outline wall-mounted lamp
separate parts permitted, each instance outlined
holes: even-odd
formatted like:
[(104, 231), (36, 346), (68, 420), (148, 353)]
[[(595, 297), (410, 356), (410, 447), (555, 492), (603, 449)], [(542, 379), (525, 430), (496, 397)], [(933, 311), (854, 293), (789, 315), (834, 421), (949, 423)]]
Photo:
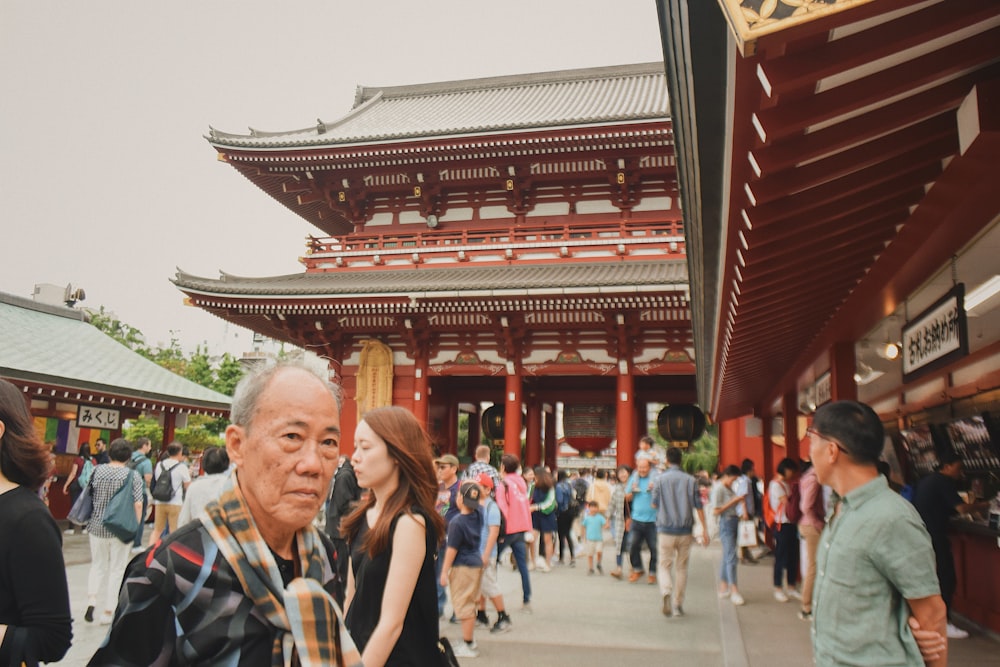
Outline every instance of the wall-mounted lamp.
[(882, 356), (889, 360), (896, 360), (900, 355), (900, 344), (890, 341), (885, 343), (881, 350)]

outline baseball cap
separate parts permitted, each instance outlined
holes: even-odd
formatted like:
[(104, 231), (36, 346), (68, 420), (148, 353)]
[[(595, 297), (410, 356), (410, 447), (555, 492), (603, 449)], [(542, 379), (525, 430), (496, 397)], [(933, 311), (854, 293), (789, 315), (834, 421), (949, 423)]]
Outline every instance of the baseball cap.
[(487, 473), (483, 472), (478, 475), (475, 479), (476, 482), (486, 490), (489, 492), (492, 492), (494, 488), (494, 483), (492, 477)]
[(457, 457), (451, 454), (446, 454), (434, 460), (434, 464), (445, 464), (457, 467), (459, 466), (459, 461)]
[(482, 489), (475, 481), (467, 480), (461, 484), (459, 489), (464, 503), (470, 510), (478, 510), (480, 505), (480, 501), (482, 494)]

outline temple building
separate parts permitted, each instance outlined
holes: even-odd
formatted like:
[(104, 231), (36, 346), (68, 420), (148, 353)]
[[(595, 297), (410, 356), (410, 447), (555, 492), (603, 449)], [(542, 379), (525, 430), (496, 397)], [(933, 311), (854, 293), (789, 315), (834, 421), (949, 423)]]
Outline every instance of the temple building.
[(50, 285), (38, 285), (34, 300), (0, 291), (0, 377), (12, 383), (22, 391), (39, 433), (51, 447), (55, 458), (55, 476), (61, 479), (52, 485), (48, 496), (53, 515), (62, 519), (70, 508), (69, 496), (62, 492), (63, 484), (83, 443), (93, 445), (100, 437), (107, 443), (121, 436), (126, 421), (144, 415), (158, 419), (163, 428), (163, 442), (154, 443), (154, 448), (163, 449), (173, 440), (177, 429), (186, 427), (189, 415), (229, 416), (230, 397), (197, 384), (164, 368), (126, 347), (91, 324), (84, 310), (72, 307), (73, 301), (49, 301), (39, 297)]
[[(691, 270), (690, 285), (700, 404), (719, 422), (722, 464), (754, 459), (760, 478), (770, 480), (780, 459), (808, 454), (802, 439), (816, 407), (830, 400), (855, 399), (869, 403), (881, 417), (887, 434), (883, 456), (895, 485), (913, 484), (936, 467), (941, 456), (955, 454), (963, 460), (969, 483), (963, 492), (974, 498), (993, 498), (1000, 490), (1000, 201), (997, 173), (1000, 141), (1000, 3), (988, 0), (819, 0), (808, 2), (745, 0), (657, 0), (671, 93), (677, 162)], [(953, 553), (960, 581), (952, 609), (970, 622), (1000, 633), (1000, 533), (981, 516), (953, 523)]]
[[(696, 398), (686, 250), (664, 64), (643, 64), (380, 88), (358, 87), (353, 108), (342, 117), (295, 130), (233, 134), (213, 129), (207, 138), (220, 159), (318, 230), (307, 239), (301, 274), (265, 277), (198, 277), (179, 270), (174, 281), (194, 305), (231, 322), (321, 354), (345, 390), (344, 431), (347, 452), (357, 420), (366, 409), (392, 403), (408, 407), (425, 422), (443, 452), (457, 450), (459, 413), (466, 412), (509, 452), (521, 455), (523, 429), (525, 463), (556, 465), (556, 413), (563, 414), (565, 438), (578, 450), (596, 453), (616, 440), (618, 461), (632, 463), (637, 438), (646, 431), (647, 404), (691, 404)], [(478, 443), (479, 427), (469, 429), (469, 447)], [(480, 404), (495, 405), (482, 415)]]

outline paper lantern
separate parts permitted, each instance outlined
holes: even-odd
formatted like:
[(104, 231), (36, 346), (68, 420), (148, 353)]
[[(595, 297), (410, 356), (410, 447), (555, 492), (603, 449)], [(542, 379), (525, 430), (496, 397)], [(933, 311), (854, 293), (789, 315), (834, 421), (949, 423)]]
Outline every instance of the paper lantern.
[(615, 409), (613, 405), (605, 404), (565, 404), (563, 411), (563, 430), (565, 441), (569, 443), (572, 447), (585, 455), (598, 453), (609, 446), (614, 441), (616, 434)]
[(503, 440), (505, 435), (504, 431), (505, 423), (505, 406), (494, 404), (483, 412), (481, 420), (482, 430), (485, 435), (492, 440)]
[(698, 439), (704, 432), (706, 421), (704, 413), (697, 406), (690, 404), (677, 404), (667, 406), (660, 411), (657, 417), (657, 427), (661, 436), (668, 441), (681, 442), (691, 442)]

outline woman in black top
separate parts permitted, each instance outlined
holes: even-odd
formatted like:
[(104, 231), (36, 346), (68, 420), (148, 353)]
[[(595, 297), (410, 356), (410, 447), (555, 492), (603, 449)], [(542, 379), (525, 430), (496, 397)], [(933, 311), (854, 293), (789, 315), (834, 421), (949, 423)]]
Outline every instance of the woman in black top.
[(50, 474), (51, 460), (48, 449), (37, 436), (22, 393), (10, 383), (0, 379), (0, 565), (0, 665), (26, 665), (33, 667), (40, 662), (56, 662), (68, 651), (72, 637), (68, 590), (60, 530), (36, 492)]
[(361, 652), (365, 667), (413, 665), (419, 667), (438, 664), (438, 620), (434, 562), (437, 546), (444, 536), (443, 519), (434, 509), (438, 489), (429, 437), (413, 415), (401, 407), (383, 407), (367, 412), (355, 430), (355, 448), (351, 460), (359, 486), (369, 490), (352, 514), (342, 519), (341, 531), (351, 546), (352, 561), (346, 597), (348, 629)]

